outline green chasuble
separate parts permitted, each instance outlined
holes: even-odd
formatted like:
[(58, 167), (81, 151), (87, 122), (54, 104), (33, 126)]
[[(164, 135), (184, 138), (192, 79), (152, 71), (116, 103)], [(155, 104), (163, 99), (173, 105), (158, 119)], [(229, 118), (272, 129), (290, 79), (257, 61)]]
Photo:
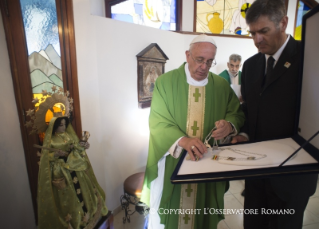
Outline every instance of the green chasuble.
[[(218, 75), (220, 76), (227, 80), (230, 85), (231, 83), (231, 82), (229, 74), (227, 69), (225, 70)], [(238, 81), (238, 85), (241, 85), (241, 71), (238, 72), (238, 78), (239, 76)]]
[[(203, 118), (201, 140), (213, 129), (216, 121), (223, 119), (230, 122), (239, 130), (244, 122), (244, 115), (240, 108), (239, 100), (227, 82), (220, 77), (210, 72), (208, 78), (208, 82), (204, 90), (197, 90), (196, 86), (192, 86), (195, 93), (190, 93), (189, 89), (190, 87), (186, 80), (186, 76), (184, 68), (185, 63), (177, 69), (162, 75), (156, 80), (154, 88), (149, 121), (150, 131), (149, 151), (142, 193), (141, 201), (150, 206), (150, 184), (158, 175), (158, 162), (175, 142), (179, 138), (185, 136), (193, 137), (186, 133), (190, 133), (189, 128), (196, 130), (194, 123), (188, 123), (189, 103), (188, 98), (193, 95), (195, 99), (204, 99), (204, 110), (196, 110)], [(174, 185), (170, 183), (170, 178), (179, 160), (169, 155), (166, 158), (163, 193), (161, 198), (159, 216), (166, 229), (187, 228), (193, 228), (197, 229), (208, 228), (216, 228), (219, 221), (225, 217), (221, 214), (214, 214), (204, 213), (204, 209), (210, 208), (219, 209), (224, 209), (224, 194), (228, 187), (228, 182), (220, 182), (198, 183), (195, 191), (190, 187), (184, 191), (191, 194), (196, 192), (194, 209), (198, 209), (191, 226), (187, 225), (191, 217), (186, 214), (181, 216), (177, 213), (163, 214), (165, 209), (180, 209), (181, 201), (181, 189), (182, 185)]]

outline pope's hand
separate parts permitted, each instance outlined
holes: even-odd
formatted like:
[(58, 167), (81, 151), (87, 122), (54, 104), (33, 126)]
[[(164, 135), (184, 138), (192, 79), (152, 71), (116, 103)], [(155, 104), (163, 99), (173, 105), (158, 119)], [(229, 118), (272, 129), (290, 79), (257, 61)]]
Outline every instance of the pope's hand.
[(216, 139), (217, 140), (219, 140), (227, 136), (233, 131), (232, 129), (232, 125), (228, 122), (225, 120), (220, 120), (215, 122), (215, 125), (217, 129), (212, 132), (212, 137)]
[(235, 144), (233, 143), (235, 143), (248, 141), (249, 140), (245, 137), (241, 135), (236, 135), (238, 136), (233, 136), (232, 139), (231, 143)]
[(194, 138), (182, 137), (178, 143), (179, 147), (180, 146), (187, 151), (191, 158), (191, 160), (195, 161), (196, 160), (195, 156), (199, 157), (197, 158), (201, 158), (203, 157), (202, 154), (207, 153), (207, 148), (199, 138)]

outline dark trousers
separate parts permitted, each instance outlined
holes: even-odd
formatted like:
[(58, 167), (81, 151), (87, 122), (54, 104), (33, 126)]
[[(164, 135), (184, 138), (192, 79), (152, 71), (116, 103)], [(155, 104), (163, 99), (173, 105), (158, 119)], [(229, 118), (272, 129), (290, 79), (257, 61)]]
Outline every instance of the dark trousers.
[[(291, 198), (287, 200), (283, 200), (277, 196), (272, 187), (271, 183), (269, 179), (258, 179), (254, 180), (245, 180), (245, 196), (244, 209), (258, 209), (258, 214), (244, 214), (244, 228), (247, 229), (302, 229), (304, 211), (307, 205), (310, 196), (296, 196), (295, 198)], [(276, 214), (276, 211), (280, 213), (283, 214)], [(293, 192), (295, 190), (290, 190)], [(286, 213), (283, 211), (286, 210)]]

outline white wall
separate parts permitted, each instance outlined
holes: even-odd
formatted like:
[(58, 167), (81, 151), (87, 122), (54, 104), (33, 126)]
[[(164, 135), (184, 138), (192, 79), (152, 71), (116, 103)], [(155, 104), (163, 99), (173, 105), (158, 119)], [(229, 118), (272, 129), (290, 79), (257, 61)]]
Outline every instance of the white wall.
[(289, 0), (288, 5), (287, 13), (288, 19), (288, 23), (287, 28), (286, 30), (287, 34), (291, 34), (292, 36), (294, 35), (294, 31), (295, 17), (297, 4), (297, 0)]
[(182, 3), (182, 31), (194, 32), (193, 31), (194, 13), (194, 0), (183, 0)]
[(28, 178), (24, 153), (15, 98), (14, 93), (7, 47), (2, 20), (1, 13), (0, 14), (0, 67), (1, 71), (0, 96), (0, 105), (1, 109), (0, 122), (0, 180), (1, 184), (0, 193), (0, 216), (1, 228), (36, 228), (35, 221), (31, 199), (31, 193)]
[(90, 0), (90, 6), (89, 6), (91, 14), (92, 15), (100, 16), (105, 17), (105, 0)]

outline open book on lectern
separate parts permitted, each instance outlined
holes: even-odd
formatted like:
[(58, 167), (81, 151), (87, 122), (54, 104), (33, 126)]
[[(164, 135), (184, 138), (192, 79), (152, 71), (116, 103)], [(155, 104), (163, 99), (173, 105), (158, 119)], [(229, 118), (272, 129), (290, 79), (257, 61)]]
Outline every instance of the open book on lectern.
[(171, 183), (193, 183), (244, 179), (255, 178), (263, 178), (275, 176), (280, 176), (296, 174), (302, 174), (319, 173), (319, 67), (318, 63), (319, 57), (319, 47), (317, 42), (319, 35), (319, 5), (304, 15), (302, 25), (302, 50), (300, 79), (298, 117), (296, 119), (295, 134), (288, 138), (221, 146), (218, 150), (211, 150), (202, 158), (196, 162), (186, 159), (187, 152), (184, 151), (171, 177)]

